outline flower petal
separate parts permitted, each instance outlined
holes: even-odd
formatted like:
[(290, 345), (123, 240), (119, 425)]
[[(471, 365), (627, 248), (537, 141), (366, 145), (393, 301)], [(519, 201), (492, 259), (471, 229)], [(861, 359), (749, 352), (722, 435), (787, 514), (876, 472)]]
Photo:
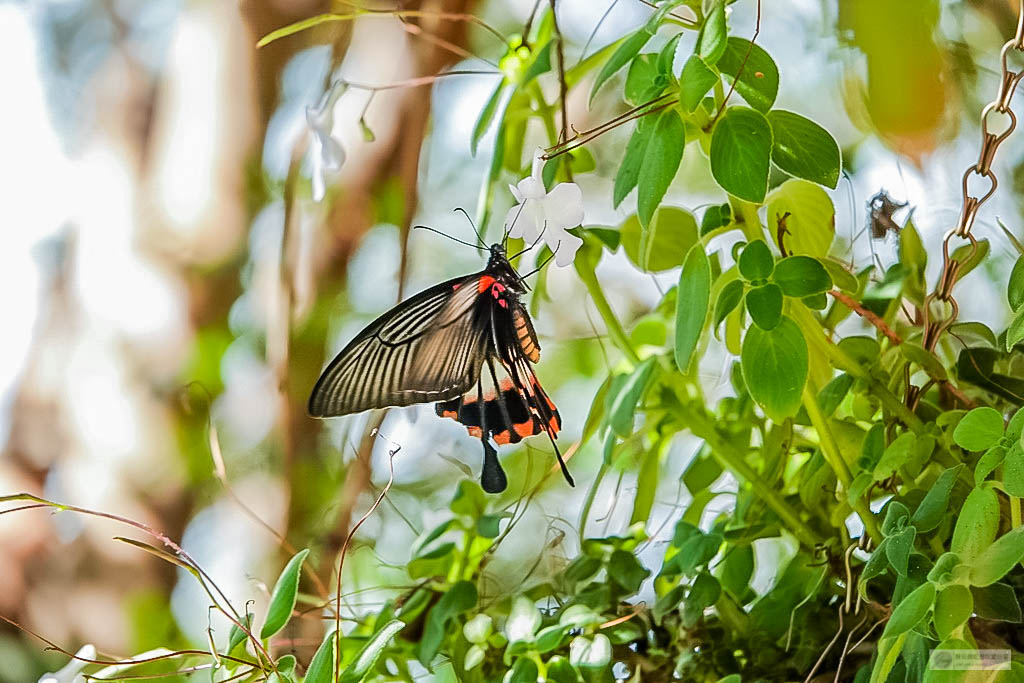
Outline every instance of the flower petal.
[(539, 181), (543, 186), (543, 167), (545, 162), (542, 158), (544, 151), (541, 147), (537, 147), (534, 152), (531, 171), (531, 177)]
[(511, 208), (506, 218), (506, 224), (510, 226), (509, 236), (515, 238), (521, 238), (528, 242), (533, 242), (540, 236), (545, 224), (543, 211), (539, 201), (533, 200), (527, 200), (523, 204)]
[(319, 202), (323, 200), (326, 188), (325, 175), (321, 145), (319, 141), (315, 139), (311, 155), (311, 171), (310, 175), (312, 187), (312, 197), (315, 202)]
[(517, 203), (523, 203), (523, 198), (522, 194), (515, 185), (509, 183), (509, 189), (511, 193), (514, 197)]
[(341, 168), (346, 158), (345, 150), (337, 139), (331, 136), (325, 136), (320, 141), (320, 152), (324, 169), (330, 172), (337, 173)]
[(549, 243), (549, 245), (555, 253), (555, 262), (557, 266), (562, 267), (570, 265), (574, 260), (576, 254), (583, 243), (582, 239), (564, 231), (559, 234), (555, 244), (553, 245)]
[(583, 222), (584, 214), (582, 191), (576, 183), (559, 183), (548, 193), (543, 201), (544, 205), (544, 213), (552, 227), (563, 228), (575, 227)]
[(545, 196), (545, 188), (542, 180), (535, 178), (531, 176), (523, 179), (518, 183), (517, 187), (521, 195), (519, 201), (523, 201), (527, 199), (542, 200)]

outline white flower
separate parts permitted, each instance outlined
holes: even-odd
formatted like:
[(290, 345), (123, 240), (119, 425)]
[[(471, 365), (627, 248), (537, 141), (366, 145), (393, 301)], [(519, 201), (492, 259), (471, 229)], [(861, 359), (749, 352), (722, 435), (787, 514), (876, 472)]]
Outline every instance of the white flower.
[(544, 151), (538, 148), (534, 155), (531, 175), (509, 188), (519, 204), (510, 209), (506, 217), (506, 225), (511, 226), (509, 236), (523, 238), (529, 245), (541, 238), (555, 253), (556, 264), (563, 267), (571, 264), (582, 242), (580, 238), (568, 233), (567, 229), (580, 225), (584, 218), (582, 191), (575, 183), (560, 183), (546, 193), (542, 176), (543, 164), (541, 157)]
[(313, 147), (311, 151), (312, 168), (311, 173), (313, 199), (319, 203), (325, 195), (326, 186), (330, 179), (328, 175), (333, 175), (339, 172), (346, 158), (346, 152), (337, 138), (332, 135), (335, 104), (346, 89), (345, 83), (336, 83), (325, 95), (317, 108), (307, 106), (305, 112), (308, 127), (313, 136)]
[(38, 683), (85, 683), (85, 678), (81, 674), (82, 669), (90, 663), (84, 660), (92, 660), (96, 659), (97, 653), (95, 648), (92, 644), (87, 644), (81, 648), (70, 662), (58, 671), (53, 673), (47, 673), (38, 679)]
[(542, 616), (532, 601), (524, 596), (519, 596), (513, 604), (505, 626), (505, 634), (510, 644), (521, 641), (531, 641), (542, 621)]

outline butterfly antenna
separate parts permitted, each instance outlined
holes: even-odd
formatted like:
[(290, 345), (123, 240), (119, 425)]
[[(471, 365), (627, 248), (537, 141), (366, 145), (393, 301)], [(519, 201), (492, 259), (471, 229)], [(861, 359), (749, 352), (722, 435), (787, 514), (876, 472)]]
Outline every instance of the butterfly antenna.
[(544, 226), (538, 236), (533, 242), (530, 246), (525, 248), (519, 252), (509, 257), (508, 256), (509, 260), (513, 259), (532, 249), (536, 247), (541, 240), (546, 229), (547, 225), (546, 220)]
[(542, 269), (553, 259), (554, 259), (557, 252), (557, 246), (556, 250), (551, 253), (543, 262), (534, 269), (525, 275), (521, 276), (521, 280), (527, 278), (537, 273)]
[(511, 224), (507, 226), (502, 239), (502, 246), (505, 247), (507, 243), (508, 238), (512, 228), (518, 220), (525, 206), (525, 199), (519, 206), (519, 208)]
[(465, 241), (447, 234), (441, 231), (425, 225), (417, 225), (412, 227), (415, 229), (422, 229), (433, 232), (452, 240), (478, 250), (481, 248), (480, 245), (471, 243)]
[(462, 207), (456, 207), (453, 212), (461, 212), (465, 217), (471, 226), (478, 240), (480, 247), (485, 250), (487, 249), (486, 243), (483, 239), (479, 230), (466, 210)]

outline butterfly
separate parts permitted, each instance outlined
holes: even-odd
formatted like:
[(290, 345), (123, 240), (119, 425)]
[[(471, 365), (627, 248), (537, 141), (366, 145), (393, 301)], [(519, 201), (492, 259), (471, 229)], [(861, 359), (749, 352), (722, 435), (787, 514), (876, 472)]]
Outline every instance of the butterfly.
[(511, 263), (502, 244), (490, 245), (487, 266), (480, 272), (442, 282), (406, 300), (379, 317), (352, 339), (324, 370), (310, 394), (308, 410), (313, 417), (339, 416), (380, 408), (434, 402), (437, 415), (456, 420), (482, 442), (484, 457), (481, 482), (484, 491), (497, 494), (507, 488), (507, 478), (491, 442), (501, 445), (520, 442), (523, 438), (543, 433), (549, 437), (565, 479), (575, 485), (555, 441), (562, 424), (558, 410), (537, 379), (532, 367), (539, 359), (540, 347), (532, 321), (520, 298), (529, 288)]

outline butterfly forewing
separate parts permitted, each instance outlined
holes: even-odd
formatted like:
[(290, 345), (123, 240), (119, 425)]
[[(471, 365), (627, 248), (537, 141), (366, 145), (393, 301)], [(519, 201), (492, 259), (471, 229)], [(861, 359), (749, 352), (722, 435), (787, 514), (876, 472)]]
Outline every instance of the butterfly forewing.
[[(469, 391), (475, 385), (481, 360), (482, 330), (474, 328), (475, 311), (471, 309), (478, 296), (469, 297), (459, 292), (474, 292), (482, 273), (443, 282), (405, 301), (381, 316), (352, 340), (334, 359), (324, 371), (313, 390), (309, 403), (309, 414), (320, 417), (339, 416), (371, 409), (450, 399)], [(437, 349), (445, 349), (446, 353), (439, 357)]]
[(531, 365), (539, 360), (540, 346), (529, 314), (518, 298), (527, 289), (499, 245), (493, 245), (487, 268), (480, 273), (447, 281), (414, 296), (383, 315), (355, 337), (328, 366), (314, 388), (309, 403), (310, 414), (321, 417), (344, 415), (370, 409), (437, 401), (437, 414), (457, 420), (482, 441), (484, 460), (481, 482), (485, 491), (496, 493), (504, 490), (508, 482), (491, 441), (500, 444), (516, 443), (529, 436), (547, 433), (567, 482), (574, 484), (555, 441), (562, 421), (554, 404), (541, 387)]

